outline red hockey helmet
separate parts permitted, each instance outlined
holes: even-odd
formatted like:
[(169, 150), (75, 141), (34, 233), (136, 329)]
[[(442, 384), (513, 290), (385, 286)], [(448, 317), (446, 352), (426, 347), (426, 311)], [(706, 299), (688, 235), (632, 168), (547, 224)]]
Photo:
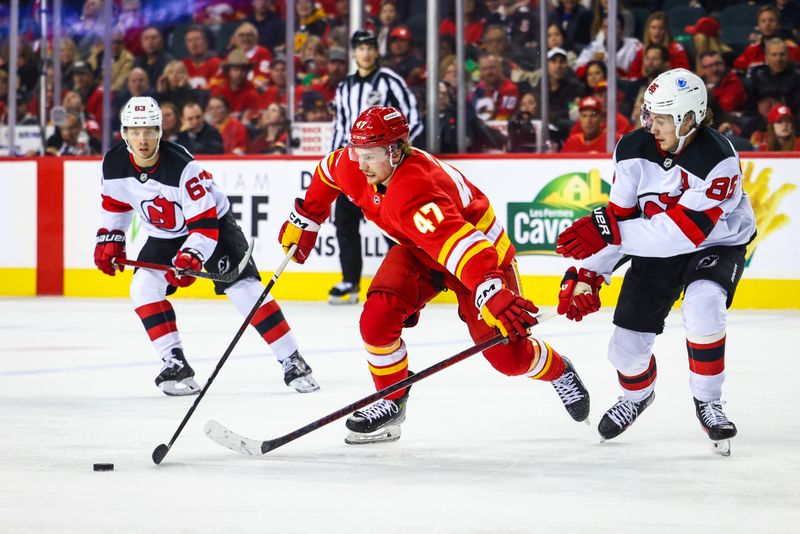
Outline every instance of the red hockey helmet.
[(375, 106), (367, 109), (359, 115), (350, 132), (350, 145), (357, 148), (365, 148), (382, 146), (389, 147), (400, 141), (407, 141), (409, 136), (409, 126), (406, 118), (398, 109), (391, 107)]

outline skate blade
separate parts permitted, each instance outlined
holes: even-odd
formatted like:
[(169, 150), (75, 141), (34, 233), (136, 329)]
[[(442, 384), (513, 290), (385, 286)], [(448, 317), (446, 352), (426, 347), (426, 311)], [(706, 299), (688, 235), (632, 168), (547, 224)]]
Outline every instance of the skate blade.
[(307, 375), (302, 377), (298, 377), (289, 383), (289, 387), (291, 387), (300, 393), (308, 393), (316, 391), (320, 389), (314, 378), (310, 375)]
[(730, 439), (725, 439), (727, 440), (714, 441), (712, 446), (714, 451), (724, 457), (729, 457), (731, 454), (731, 448)]
[(356, 304), (360, 301), (357, 293), (353, 293), (338, 297), (336, 296), (329, 296), (329, 304), (334, 305), (343, 305)]
[(261, 442), (247, 438), (236, 433), (214, 420), (209, 420), (204, 427), (204, 434), (210, 439), (218, 444), (231, 450), (243, 454), (253, 456), (262, 455), (261, 446)]
[(379, 443), (392, 442), (399, 440), (401, 436), (401, 429), (400, 425), (389, 425), (370, 433), (365, 433), (349, 432), (345, 439), (345, 443), (352, 445), (358, 445)]
[(181, 381), (166, 381), (161, 383), (159, 387), (162, 389), (163, 393), (169, 396), (185, 396), (199, 394), (201, 389), (192, 376)]

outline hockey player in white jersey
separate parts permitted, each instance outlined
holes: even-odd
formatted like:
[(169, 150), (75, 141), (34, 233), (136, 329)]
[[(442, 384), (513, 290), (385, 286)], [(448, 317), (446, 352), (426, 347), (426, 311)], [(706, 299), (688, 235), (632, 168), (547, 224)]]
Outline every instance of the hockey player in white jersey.
[(726, 138), (710, 127), (706, 86), (700, 78), (685, 69), (673, 69), (658, 76), (646, 90), (641, 111), (641, 128), (621, 138), (614, 152), (615, 175), (608, 206), (596, 208), (591, 215), (578, 220), (558, 236), (557, 253), (583, 261), (579, 269), (571, 267), (563, 278), (559, 300), (559, 312), (576, 321), (600, 308), (599, 291), (603, 281), (609, 282), (612, 269), (627, 256), (632, 262), (625, 276), (613, 321), (615, 326), (607, 353), (617, 372), (623, 395), (605, 414), (597, 427), (604, 441), (623, 433), (653, 401), (657, 363), (652, 351), (656, 336), (661, 333), (670, 309), (683, 292), (682, 312), (689, 362), (690, 388), (700, 423), (721, 454), (730, 455), (730, 439), (736, 435), (736, 427), (726, 416), (721, 398), (725, 372), (726, 315), (745, 265), (745, 247), (756, 235), (755, 217), (747, 195), (743, 192), (739, 156)]
[[(101, 220), (94, 257), (98, 269), (112, 277), (117, 273), (114, 258), (125, 259), (125, 232), (136, 212), (148, 237), (138, 256), (139, 261), (174, 265), (177, 269), (201, 270), (204, 266), (209, 272), (222, 273), (241, 262), (247, 252), (248, 243), (232, 214), (228, 198), (214, 183), (211, 176), (183, 146), (162, 139), (162, 116), (157, 102), (149, 97), (132, 97), (121, 112), (122, 137), (124, 141), (107, 152), (103, 161)], [(193, 370), (185, 358), (173, 308), (166, 298), (178, 288), (192, 284), (196, 278), (139, 268), (133, 275), (130, 292), (135, 309), (164, 365), (155, 381), (166, 395), (189, 395), (199, 393)], [(269, 294), (251, 320), (251, 324), (269, 345), (282, 365), (285, 383), (299, 392), (310, 392), (319, 389), (311, 369), (299, 354), (296, 340), (277, 302)], [(252, 258), (233, 283), (215, 282), (215, 293), (227, 295), (245, 317), (254, 306), (264, 289)]]

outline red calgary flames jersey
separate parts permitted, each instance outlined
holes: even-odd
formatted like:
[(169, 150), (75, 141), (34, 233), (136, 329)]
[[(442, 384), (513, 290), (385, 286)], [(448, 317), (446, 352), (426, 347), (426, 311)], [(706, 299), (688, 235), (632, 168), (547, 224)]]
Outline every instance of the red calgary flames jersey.
[(496, 218), (487, 197), (455, 168), (427, 153), (416, 149), (402, 160), (386, 187), (370, 185), (356, 163), (350, 160), (345, 148), (330, 153), (322, 159), (316, 169), (303, 206), (310, 214), (322, 219), (329, 215), (331, 203), (341, 192), (362, 209), (365, 216), (398, 243), (417, 249), (419, 258), (432, 269), (450, 272), (472, 291), (485, 279), (501, 275), (501, 270), (508, 266), (514, 257), (515, 251), (502, 226)]

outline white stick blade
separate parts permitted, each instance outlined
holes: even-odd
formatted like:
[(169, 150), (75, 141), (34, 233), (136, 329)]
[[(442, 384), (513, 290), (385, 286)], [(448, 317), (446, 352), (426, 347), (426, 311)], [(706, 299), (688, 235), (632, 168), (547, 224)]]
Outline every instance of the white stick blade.
[(250, 439), (237, 434), (218, 422), (213, 420), (209, 420), (204, 427), (204, 432), (207, 437), (218, 444), (231, 450), (245, 455), (256, 456), (262, 455), (261, 446), (261, 442), (256, 440)]

